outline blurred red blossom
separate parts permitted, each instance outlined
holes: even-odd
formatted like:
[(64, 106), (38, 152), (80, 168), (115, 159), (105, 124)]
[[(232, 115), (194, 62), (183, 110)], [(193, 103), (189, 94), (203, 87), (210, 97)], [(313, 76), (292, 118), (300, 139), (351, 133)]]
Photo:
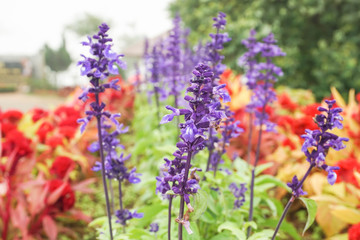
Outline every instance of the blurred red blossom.
[(50, 169), (50, 172), (56, 175), (57, 177), (63, 179), (66, 174), (74, 165), (74, 161), (68, 157), (64, 156), (60, 156), (56, 157)]
[(355, 224), (350, 227), (348, 231), (348, 240), (359, 240), (360, 238), (360, 223), (356, 224)]
[(72, 189), (71, 188), (70, 184), (59, 179), (53, 179), (48, 182), (46, 187), (48, 187), (49, 195), (47, 199), (46, 197), (46, 204), (48, 205), (54, 210), (66, 211), (70, 209), (74, 206), (75, 202), (75, 195)]

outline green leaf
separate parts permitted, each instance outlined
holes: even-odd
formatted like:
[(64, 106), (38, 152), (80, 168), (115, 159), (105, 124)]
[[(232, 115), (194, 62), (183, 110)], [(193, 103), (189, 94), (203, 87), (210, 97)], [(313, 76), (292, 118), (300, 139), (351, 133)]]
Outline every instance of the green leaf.
[(262, 175), (255, 178), (255, 184), (256, 186), (266, 184), (270, 184), (270, 183), (280, 187), (282, 187), (287, 190), (289, 189), (285, 183), (273, 176), (269, 175)]
[(267, 229), (265, 230), (264, 230), (260, 232), (258, 232), (254, 234), (249, 238), (247, 239), (250, 240), (267, 240), (271, 238), (274, 232), (274, 230), (271, 230)]
[(218, 227), (218, 232), (221, 232), (223, 230), (227, 230), (231, 231), (234, 236), (235, 236), (240, 240), (246, 240), (246, 236), (245, 232), (242, 231), (234, 222), (226, 221)]
[(216, 235), (209, 239), (212, 240), (224, 240), (224, 239), (228, 240), (232, 240), (237, 239), (228, 231), (224, 232), (222, 232)]
[(200, 189), (197, 193), (193, 195), (194, 199), (194, 201), (193, 205), (194, 211), (193, 212), (189, 214), (190, 220), (190, 221), (194, 221), (200, 218), (206, 210), (207, 209), (208, 201), (208, 196), (206, 192)]
[(265, 170), (272, 166), (274, 164), (271, 162), (267, 163), (261, 165), (258, 165), (255, 170), (255, 174), (256, 176), (263, 172)]
[(205, 212), (200, 218), (201, 221), (212, 224), (216, 223), (216, 215), (214, 214), (209, 210)]
[(314, 222), (317, 210), (317, 205), (315, 201), (311, 199), (305, 198), (300, 197), (299, 199), (304, 203), (307, 209), (308, 215), (306, 224), (302, 234), (303, 236), (306, 231), (312, 224)]
[(100, 217), (95, 219), (88, 224), (89, 227), (95, 227), (102, 226), (108, 218), (106, 216), (104, 217)]
[(257, 228), (257, 224), (253, 221), (249, 221), (251, 222), (245, 222), (243, 226), (243, 230), (246, 231), (247, 231), (247, 229), (250, 225), (251, 227), (251, 228), (256, 230)]

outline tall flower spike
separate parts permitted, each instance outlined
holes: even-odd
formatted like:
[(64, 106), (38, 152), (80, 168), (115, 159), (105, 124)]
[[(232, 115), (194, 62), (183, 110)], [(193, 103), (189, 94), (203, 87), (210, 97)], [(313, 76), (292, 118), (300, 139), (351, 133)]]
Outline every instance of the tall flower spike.
[[(86, 116), (77, 122), (82, 123), (81, 132), (84, 132), (87, 125), (94, 116), (97, 121), (98, 139), (99, 143), (98, 146), (93, 145), (93, 150), (97, 148), (100, 153), (101, 162), (100, 167), (102, 174), (102, 180), (104, 188), (106, 203), (106, 207), (108, 219), (110, 238), (113, 239), (109, 196), (107, 186), (105, 169), (112, 165), (105, 159), (108, 158), (112, 158), (112, 153), (105, 158), (103, 143), (103, 134), (102, 119), (107, 118), (108, 119), (117, 126), (120, 126), (116, 118), (120, 116), (120, 114), (112, 114), (105, 110), (106, 104), (100, 101), (99, 95), (109, 88), (117, 90), (120, 88), (117, 84), (116, 80), (109, 83), (103, 82), (110, 75), (119, 73), (118, 67), (125, 69), (126, 65), (120, 58), (125, 55), (115, 53), (112, 50), (112, 39), (108, 37), (107, 32), (110, 28), (104, 23), (99, 26), (99, 32), (92, 37), (88, 37), (88, 41), (82, 42), (83, 45), (89, 47), (92, 57), (88, 57), (82, 54), (83, 60), (79, 61), (80, 71), (81, 75), (90, 78), (90, 84), (92, 85), (85, 89), (83, 93), (79, 97), (80, 100), (86, 101), (91, 93), (95, 96), (94, 101), (90, 103), (90, 110), (85, 112)], [(118, 144), (117, 142), (113, 142), (110, 144)]]
[(350, 139), (341, 137), (327, 131), (337, 128), (341, 129), (343, 126), (341, 122), (342, 118), (340, 115), (343, 109), (339, 108), (333, 108), (334, 103), (335, 105), (335, 100), (325, 100), (325, 102), (328, 105), (327, 108), (321, 107), (317, 108), (321, 113), (315, 116), (315, 121), (319, 128), (319, 130), (305, 130), (306, 134), (300, 136), (305, 139), (301, 150), (305, 153), (307, 160), (310, 164), (327, 171), (328, 175), (328, 181), (332, 186), (336, 180), (336, 173), (332, 170), (338, 170), (338, 167), (332, 167), (325, 164), (325, 159), (330, 147), (337, 151), (338, 151), (346, 147), (344, 143)]
[(328, 166), (325, 162), (326, 156), (330, 148), (332, 148), (337, 151), (345, 148), (344, 142), (348, 141), (350, 139), (341, 137), (327, 131), (336, 128), (340, 129), (343, 127), (341, 122), (342, 118), (339, 114), (343, 110), (340, 108), (333, 108), (336, 100), (324, 100), (328, 107), (319, 107), (318, 111), (322, 112), (314, 117), (314, 119), (319, 128), (313, 131), (305, 130), (307, 132), (301, 137), (305, 139), (302, 149), (310, 165), (307, 171), (300, 182), (295, 174), (291, 182), (286, 184), (292, 189), (292, 196), (288, 202), (277, 225), (272, 238), (274, 240), (280, 227), (282, 222), (295, 199), (307, 193), (302, 190), (303, 184), (313, 168), (317, 167), (326, 171), (327, 173), (327, 179), (330, 185), (333, 185), (336, 181), (337, 176), (334, 170), (339, 170), (340, 168), (336, 166)]
[[(249, 130), (248, 161), (250, 164), (250, 155), (252, 138), (253, 118), (255, 116), (254, 124), (260, 127), (257, 143), (254, 165), (253, 165), (250, 188), (250, 200), (249, 221), (252, 221), (253, 215), (254, 187), (255, 169), (259, 160), (261, 145), (263, 126), (265, 126), (267, 131), (275, 131), (275, 124), (269, 120), (269, 116), (266, 111), (266, 107), (276, 100), (276, 95), (272, 85), (277, 81), (277, 77), (282, 75), (281, 69), (272, 63), (272, 58), (285, 55), (278, 46), (275, 45), (276, 41), (272, 33), (263, 39), (263, 43), (258, 43), (255, 38), (256, 33), (255, 30), (250, 30), (250, 37), (242, 42), (248, 49), (248, 52), (243, 55), (239, 60), (239, 64), (246, 67), (247, 73), (245, 74), (247, 79), (247, 86), (252, 90), (252, 94), (250, 102), (246, 107), (246, 111), (249, 112)], [(265, 62), (257, 63), (257, 57), (265, 58)], [(247, 231), (247, 237), (250, 237), (251, 225)]]
[(216, 109), (212, 108), (212, 104), (210, 96), (215, 90), (207, 85), (211, 80), (213, 74), (209, 66), (200, 63), (193, 71), (194, 78), (190, 80), (191, 84), (187, 89), (187, 94), (184, 99), (188, 102), (189, 109), (179, 109), (168, 106), (166, 108), (174, 112), (163, 117), (162, 123), (166, 123), (172, 121), (175, 116), (183, 115), (185, 123), (180, 123), (180, 140), (176, 145), (178, 149), (173, 154), (174, 160), (164, 159), (166, 163), (162, 166), (160, 174), (157, 178), (157, 193), (165, 194), (170, 194), (181, 197), (180, 204), (180, 211), (178, 221), (180, 223), (179, 230), (179, 235), (182, 236), (182, 224), (189, 230), (188, 221), (184, 217), (184, 209), (185, 201), (190, 211), (190, 195), (195, 194), (199, 188), (198, 181), (195, 172), (202, 170), (198, 168), (193, 168), (189, 177), (192, 156), (205, 147), (206, 135), (210, 126), (215, 122), (219, 122), (223, 116)]
[[(217, 17), (212, 18), (214, 22), (213, 26), (216, 30), (216, 33), (210, 33), (211, 41), (206, 44), (206, 53), (203, 60), (208, 63), (214, 73), (213, 77), (212, 77), (210, 82), (208, 83), (209, 87), (213, 88), (213, 92), (210, 96), (212, 103), (212, 108), (222, 115), (226, 118), (224, 111), (216, 96), (219, 95), (224, 102), (228, 102), (231, 100), (226, 90), (224, 89), (225, 85), (219, 85), (218, 81), (221, 75), (224, 71), (226, 67), (222, 62), (225, 57), (219, 53), (224, 48), (224, 44), (232, 39), (229, 38), (227, 33), (221, 33), (220, 30), (224, 30), (226, 25), (226, 14), (222, 12), (219, 12)], [(215, 156), (217, 159), (217, 154), (214, 154), (215, 145), (219, 140), (214, 129), (221, 121), (214, 123), (216, 124), (209, 129), (209, 138), (206, 145), (209, 151), (209, 155), (206, 170), (207, 172), (210, 168), (210, 164)]]

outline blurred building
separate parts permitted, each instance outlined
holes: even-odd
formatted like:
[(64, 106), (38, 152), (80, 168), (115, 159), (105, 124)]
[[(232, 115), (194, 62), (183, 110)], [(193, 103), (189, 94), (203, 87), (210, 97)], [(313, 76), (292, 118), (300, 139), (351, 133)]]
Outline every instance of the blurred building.
[(9, 91), (15, 91), (20, 89), (20, 88), (28, 85), (31, 79), (41, 79), (45, 78), (45, 67), (42, 55), (39, 55), (32, 56), (13, 55), (5, 56), (7, 55), (0, 56), (0, 92)]

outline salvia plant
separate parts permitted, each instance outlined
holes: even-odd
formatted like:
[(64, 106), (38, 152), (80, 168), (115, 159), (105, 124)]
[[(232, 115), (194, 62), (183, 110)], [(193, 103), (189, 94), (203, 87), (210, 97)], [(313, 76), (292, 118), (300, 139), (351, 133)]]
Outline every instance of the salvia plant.
[[(123, 153), (118, 155), (117, 148), (122, 146), (117, 138), (119, 134), (126, 132), (127, 128), (123, 129), (123, 125), (118, 122), (117, 118), (120, 117), (120, 113), (113, 114), (105, 110), (106, 104), (100, 100), (100, 95), (110, 88), (117, 90), (121, 87), (117, 84), (118, 78), (108, 83), (103, 81), (112, 74), (119, 74), (118, 67), (125, 68), (125, 63), (120, 59), (124, 55), (120, 55), (112, 51), (112, 39), (108, 37), (107, 31), (110, 29), (104, 22), (99, 28), (99, 32), (91, 38), (89, 36), (87, 42), (81, 43), (90, 48), (90, 54), (94, 57), (87, 57), (82, 54), (83, 59), (77, 64), (81, 66), (81, 75), (86, 76), (90, 79), (90, 86), (86, 88), (78, 98), (85, 101), (92, 95), (94, 96), (94, 101), (90, 103), (90, 110), (85, 111), (86, 117), (78, 120), (79, 123), (82, 123), (81, 132), (84, 132), (87, 125), (94, 116), (97, 122), (98, 142), (90, 146), (90, 151), (94, 152), (99, 151), (101, 162), (97, 162), (93, 169), (96, 171), (101, 170), (103, 184), (104, 188), (109, 228), (110, 234), (110, 238), (113, 239), (113, 235), (111, 219), (111, 214), (109, 196), (106, 178), (118, 180), (119, 186), (119, 194), (120, 210), (116, 211), (117, 222), (123, 225), (125, 230), (126, 221), (132, 218), (137, 218), (142, 217), (142, 214), (131, 212), (123, 207), (122, 198), (122, 193), (121, 184), (125, 179), (132, 183), (138, 183), (140, 180), (135, 168), (130, 171), (125, 167), (124, 163), (130, 156), (125, 157)], [(106, 122), (106, 120), (115, 125), (115, 129), (112, 133), (108, 132), (112, 126)]]
[[(263, 39), (263, 42), (257, 42), (255, 37), (256, 33), (255, 30), (251, 30), (249, 38), (243, 41), (243, 44), (249, 49), (239, 60), (240, 65), (246, 66), (248, 70), (246, 74), (247, 80), (247, 85), (252, 92), (250, 103), (247, 106), (247, 110), (250, 115), (250, 123), (252, 124), (254, 114), (255, 117), (254, 122), (256, 126), (260, 126), (259, 134), (257, 140), (256, 153), (252, 171), (252, 176), (250, 184), (250, 202), (249, 221), (253, 221), (254, 182), (255, 180), (255, 169), (258, 163), (260, 152), (263, 127), (265, 127), (267, 131), (274, 131), (275, 124), (269, 121), (269, 116), (266, 112), (266, 107), (276, 100), (276, 95), (272, 85), (277, 81), (277, 77), (283, 75), (281, 68), (280, 68), (273, 63), (272, 58), (285, 55), (279, 47), (275, 44), (276, 42), (272, 33)], [(248, 154), (250, 155), (252, 133), (249, 133), (249, 141)], [(266, 62), (258, 62), (257, 58), (262, 57)], [(247, 235), (249, 238), (251, 229), (249, 226)], [(250, 125), (248, 130), (252, 131), (252, 125)]]
[[(337, 151), (345, 148), (344, 140), (346, 143), (349, 138), (340, 137), (329, 131), (336, 128), (340, 129), (344, 128), (341, 122), (343, 119), (341, 115), (342, 109), (338, 107), (334, 108), (335, 100), (325, 100), (327, 107), (319, 107), (318, 109), (321, 113), (315, 116), (314, 121), (318, 125), (318, 129), (314, 130), (305, 130), (306, 134), (300, 136), (305, 140), (301, 149), (310, 165), (300, 182), (297, 176), (295, 175), (290, 183), (286, 184), (292, 189), (292, 195), (287, 204), (273, 234), (272, 239), (274, 240), (283, 220), (294, 201), (298, 198), (307, 193), (302, 190), (303, 184), (313, 168), (318, 168), (326, 171), (328, 183), (332, 185), (335, 183), (337, 176), (334, 170), (339, 170), (339, 167), (330, 166), (325, 163), (325, 160), (328, 152), (331, 148)], [(300, 199), (307, 205), (314, 204), (311, 200), (303, 198)], [(305, 226), (304, 232), (306, 230)]]
[[(179, 109), (169, 106), (166, 107), (174, 113), (163, 116), (161, 124), (172, 121), (175, 116), (183, 115), (185, 123), (179, 123), (180, 133), (180, 140), (176, 145), (178, 148), (174, 154), (174, 160), (165, 159), (165, 163), (162, 167), (161, 175), (157, 179), (157, 191), (162, 194), (171, 194), (170, 199), (170, 203), (174, 196), (180, 196), (180, 206), (179, 215), (177, 219), (179, 226), (178, 237), (182, 240), (182, 227), (184, 226), (190, 234), (191, 232), (188, 214), (194, 210), (190, 203), (190, 195), (196, 193), (199, 188), (199, 180), (195, 175), (195, 171), (201, 171), (200, 167), (189, 170), (192, 166), (191, 161), (194, 155), (205, 147), (206, 134), (213, 123), (218, 124), (225, 116), (223, 111), (219, 111), (216, 107), (217, 103), (211, 100), (210, 95), (218, 95), (218, 104), (220, 97), (218, 94), (222, 89), (218, 87), (214, 88), (208, 85), (214, 75), (210, 67), (204, 64), (199, 64), (193, 72), (194, 78), (190, 81), (191, 85), (187, 88), (187, 92), (192, 95), (186, 95), (184, 99), (188, 102), (190, 108)], [(184, 215), (184, 206), (186, 202), (188, 211)]]
[[(222, 12), (219, 12), (218, 16), (213, 18), (214, 23), (213, 26), (216, 30), (216, 33), (211, 33), (210, 35), (211, 41), (207, 42), (205, 48), (205, 54), (202, 59), (202, 61), (206, 62), (211, 68), (214, 74), (209, 83), (210, 87), (215, 87), (219, 86), (219, 80), (220, 76), (224, 71), (226, 67), (222, 62), (225, 57), (219, 53), (224, 48), (224, 44), (232, 40), (229, 38), (227, 33), (221, 33), (220, 31), (224, 30), (226, 25), (226, 14)], [(211, 162), (216, 163), (218, 162), (212, 158), (217, 158), (218, 153), (214, 152), (215, 147), (215, 143), (219, 141), (218, 137), (216, 135), (214, 128), (210, 126), (209, 131), (209, 139), (207, 142), (207, 147), (209, 150), (209, 155), (206, 170), (207, 171), (211, 170), (210, 169)], [(229, 102), (230, 100), (224, 94), (223, 98), (224, 102)], [(218, 104), (216, 108), (221, 109), (221, 104)], [(212, 100), (212, 95), (210, 97)], [(217, 167), (213, 168), (216, 169)]]

